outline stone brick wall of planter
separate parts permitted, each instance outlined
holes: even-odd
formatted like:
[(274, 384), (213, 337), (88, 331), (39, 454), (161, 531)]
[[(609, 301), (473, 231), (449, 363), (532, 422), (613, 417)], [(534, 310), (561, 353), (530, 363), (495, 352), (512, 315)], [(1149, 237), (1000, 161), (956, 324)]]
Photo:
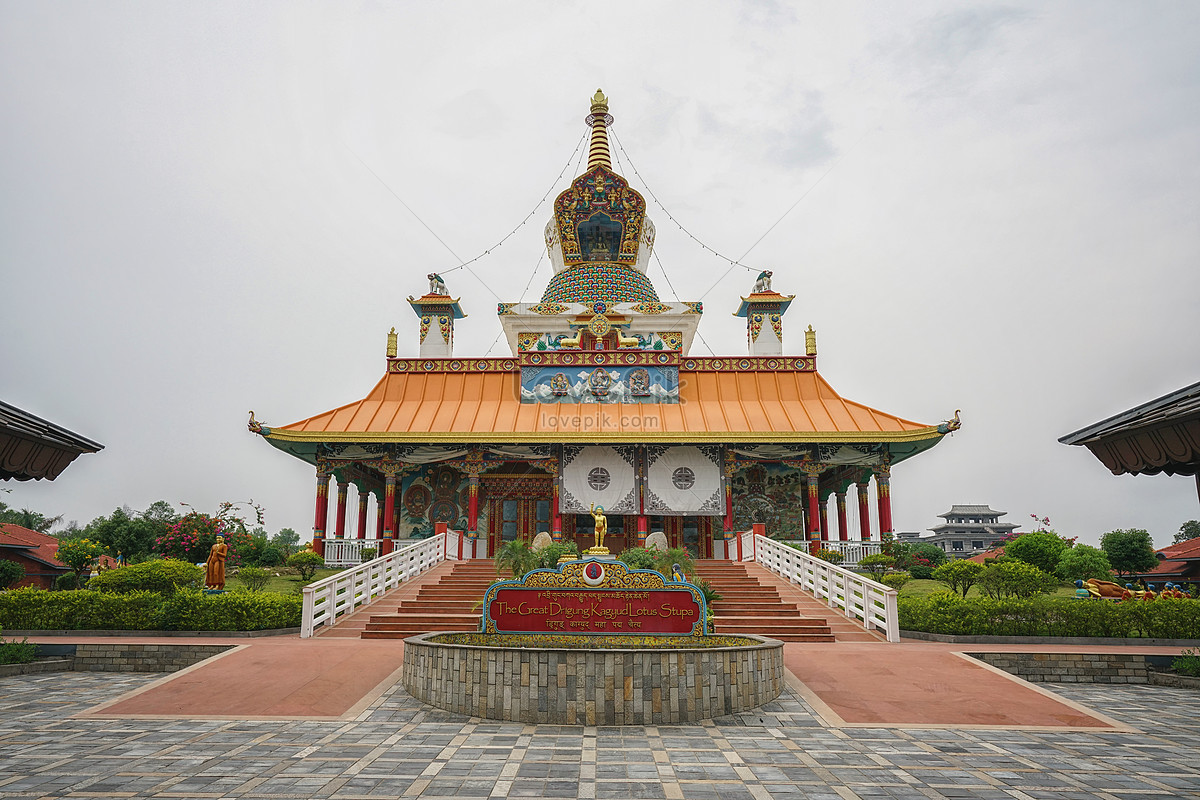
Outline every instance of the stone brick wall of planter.
[(74, 666), (75, 671), (156, 672), (175, 672), (230, 649), (232, 645), (186, 645), (164, 644), (111, 644), (89, 643), (75, 645)]
[(71, 671), (73, 663), (73, 658), (52, 658), (48, 659), (40, 659), (34, 662), (22, 664), (14, 664), (0, 665), (0, 678), (29, 674), (63, 671)]
[(968, 652), (970, 656), (1030, 682), (1150, 684), (1152, 667), (1169, 667), (1170, 658), (1136, 653), (1002, 653)]

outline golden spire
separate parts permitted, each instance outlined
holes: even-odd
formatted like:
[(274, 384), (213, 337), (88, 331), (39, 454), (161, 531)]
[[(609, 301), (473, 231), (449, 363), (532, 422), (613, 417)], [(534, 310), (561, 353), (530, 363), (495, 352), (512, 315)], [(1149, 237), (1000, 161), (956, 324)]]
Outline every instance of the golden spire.
[(396, 358), (398, 349), (397, 334), (394, 327), (392, 327), (387, 338), (387, 348), (386, 355), (390, 358)]
[(585, 120), (592, 128), (592, 133), (589, 151), (588, 171), (597, 166), (603, 166), (611, 171), (612, 167), (606, 129), (613, 121), (613, 117), (608, 114), (608, 100), (599, 88), (592, 99), (590, 108), (591, 112)]

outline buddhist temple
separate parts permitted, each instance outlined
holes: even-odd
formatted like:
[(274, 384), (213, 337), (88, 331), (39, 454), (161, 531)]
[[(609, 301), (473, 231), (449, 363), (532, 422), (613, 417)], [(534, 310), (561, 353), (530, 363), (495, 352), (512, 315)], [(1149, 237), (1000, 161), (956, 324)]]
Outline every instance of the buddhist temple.
[[(362, 399), (290, 424), (269, 427), (251, 416), (249, 429), (278, 449), (313, 465), (315, 475), (314, 547), (332, 563), (355, 563), (362, 546), (389, 553), (397, 540), (430, 536), (439, 522), (467, 533), (475, 558), (491, 556), (504, 541), (548, 532), (556, 539), (592, 543), (594, 505), (608, 518), (607, 546), (614, 552), (643, 543), (652, 530), (703, 558), (722, 557), (733, 533), (761, 522), (770, 536), (807, 540), (811, 549), (875, 540), (892, 530), (889, 477), (894, 466), (932, 447), (958, 426), (957, 417), (941, 424), (916, 423), (840, 396), (818, 373), (816, 331), (803, 330), (803, 351), (790, 355), (784, 346), (784, 317), (795, 297), (775, 290), (771, 271), (759, 274), (745, 297), (731, 299), (722, 310), (746, 319), (747, 352), (697, 356), (691, 347), (704, 311), (701, 302), (663, 301), (646, 273), (656, 236), (644, 199), (611, 165), (607, 128), (612, 122), (606, 97), (597, 90), (586, 120), (592, 131), (587, 168), (555, 199), (544, 239), (554, 274), (538, 302), (499, 303), (496, 313), (512, 354), (497, 359), (454, 351), (454, 324), (466, 314), (439, 274), (428, 274), (428, 292), (408, 300), (416, 318), (417, 357), (400, 357), (396, 328), (389, 334), (382, 378)], [(847, 502), (859, 504), (857, 530), (847, 524)], [(330, 527), (330, 489), (337, 495)]]

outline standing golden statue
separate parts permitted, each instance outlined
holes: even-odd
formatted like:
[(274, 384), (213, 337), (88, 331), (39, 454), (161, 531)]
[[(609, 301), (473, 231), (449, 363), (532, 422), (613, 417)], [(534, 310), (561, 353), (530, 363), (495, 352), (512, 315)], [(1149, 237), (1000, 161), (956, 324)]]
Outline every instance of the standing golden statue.
[(215, 544), (211, 548), (206, 564), (205, 588), (219, 590), (225, 589), (225, 565), (228, 549), (223, 536), (217, 535)]
[(587, 554), (608, 554), (609, 550), (603, 544), (604, 538), (607, 533), (607, 520), (605, 516), (603, 507), (592, 504), (590, 508), (590, 512), (594, 520), (595, 546), (586, 551)]

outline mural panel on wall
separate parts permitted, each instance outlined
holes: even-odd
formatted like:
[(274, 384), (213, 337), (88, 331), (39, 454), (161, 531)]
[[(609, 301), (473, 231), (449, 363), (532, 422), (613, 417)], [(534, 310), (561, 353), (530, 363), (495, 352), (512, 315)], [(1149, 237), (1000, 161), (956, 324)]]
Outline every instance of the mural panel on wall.
[(401, 509), (398, 535), (408, 538), (424, 538), (433, 535), (434, 523), (445, 522), (452, 528), (466, 531), (469, 490), (469, 478), (450, 467), (431, 464), (423, 466), (416, 472), (405, 476), (402, 480), (400, 497)]
[(777, 464), (763, 464), (744, 467), (734, 472), (732, 479), (732, 494), (734, 514), (734, 529), (740, 531), (749, 529), (753, 523), (765, 523), (768, 536), (787, 539), (802, 538), (804, 529), (803, 518), (804, 488), (802, 472), (795, 468)]

